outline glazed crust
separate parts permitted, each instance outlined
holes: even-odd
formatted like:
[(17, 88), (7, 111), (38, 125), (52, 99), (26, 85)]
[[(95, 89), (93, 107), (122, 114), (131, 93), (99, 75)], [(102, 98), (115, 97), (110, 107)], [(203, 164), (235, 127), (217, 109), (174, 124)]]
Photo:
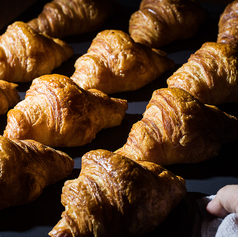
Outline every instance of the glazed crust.
[(238, 69), (238, 52), (235, 48), (228, 44), (219, 43), (213, 42), (207, 42), (202, 45), (202, 47), (193, 54), (189, 58), (187, 63), (184, 64), (170, 77), (167, 80), (168, 87), (174, 87), (183, 89), (187, 91), (203, 103), (217, 105), (232, 102), (238, 102)]
[(0, 80), (0, 115), (4, 114), (9, 110), (7, 109), (11, 108), (17, 104), (20, 100), (20, 96), (16, 88), (18, 85), (14, 83), (11, 83), (6, 81)]
[(48, 235), (56, 237), (63, 236), (73, 236), (77, 237), (80, 236), (139, 236), (152, 230), (165, 219), (174, 207), (177, 206), (186, 193), (185, 182), (181, 177), (176, 176), (162, 167), (153, 163), (147, 162), (141, 162), (137, 163), (127, 158), (106, 150), (96, 150), (86, 153), (82, 158), (82, 169), (78, 178), (73, 180), (68, 180), (64, 185), (61, 198), (62, 203), (65, 207), (65, 211), (62, 214), (62, 218)]
[(62, 38), (71, 35), (81, 34), (93, 31), (97, 29), (112, 15), (116, 12), (116, 10), (113, 1), (109, 0), (55, 0), (46, 4), (38, 17), (28, 22), (28, 25), (38, 32), (44, 33), (52, 37), (57, 38)]
[(219, 43), (227, 43), (232, 45), (237, 48), (238, 44), (238, 27), (237, 29), (238, 21), (238, 1), (234, 1), (227, 5), (227, 6), (221, 15), (219, 20), (218, 29), (219, 31), (217, 41)]
[(153, 81), (166, 71), (174, 66), (174, 62), (168, 58), (164, 52), (158, 50), (156, 51), (146, 46), (135, 43), (127, 33), (119, 30), (106, 30), (97, 34), (92, 43), (87, 53), (78, 58), (75, 64), (75, 71), (71, 78), (81, 87), (85, 89), (93, 88), (98, 89), (108, 94), (110, 94), (125, 91), (134, 91)]
[(0, 36), (0, 79), (2, 80), (14, 82), (28, 82), (41, 75), (51, 73), (53, 69), (59, 66), (70, 57), (73, 55), (73, 49), (66, 43), (58, 39), (51, 38), (47, 36), (40, 34), (31, 29), (26, 23), (20, 22), (15, 22), (9, 26), (4, 34)]
[(120, 124), (125, 115), (127, 108), (127, 100), (112, 98), (100, 91), (96, 90), (90, 90), (86, 91), (78, 87), (72, 80), (65, 76), (57, 74), (51, 74), (42, 76), (33, 80), (32, 85), (26, 93), (25, 99), (20, 102), (12, 109), (8, 112), (7, 125), (3, 135), (10, 138), (22, 139), (33, 139), (47, 145), (55, 147), (69, 146), (82, 146), (92, 141), (95, 137), (97, 132), (104, 128), (114, 127)]
[(218, 153), (222, 144), (237, 139), (238, 135), (238, 119), (223, 112), (216, 107), (202, 104), (190, 94), (182, 89), (174, 88), (164, 88), (154, 91), (151, 100), (147, 106), (142, 119), (133, 125), (129, 134), (127, 141), (124, 146), (115, 152), (135, 160), (147, 160), (162, 165), (167, 165), (181, 163), (197, 163), (215, 157)]
[(132, 14), (129, 23), (129, 32), (131, 36), (135, 41), (149, 46), (153, 48), (159, 48), (172, 42), (178, 40), (187, 39), (193, 37), (197, 32), (206, 17), (204, 9), (194, 2), (189, 0), (142, 0), (139, 10)]
[(0, 192), (0, 209), (7, 208), (7, 207), (25, 204), (33, 201), (43, 192), (43, 188), (64, 178), (72, 172), (74, 165), (74, 161), (69, 156), (64, 153), (45, 146), (33, 140), (27, 140), (23, 141), (10, 139), (0, 136), (0, 190), (5, 190)]

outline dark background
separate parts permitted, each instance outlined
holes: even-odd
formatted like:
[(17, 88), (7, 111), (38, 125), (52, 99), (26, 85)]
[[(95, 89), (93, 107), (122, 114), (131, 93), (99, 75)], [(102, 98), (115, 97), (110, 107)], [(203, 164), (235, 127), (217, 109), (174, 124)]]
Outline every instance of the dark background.
[[(206, 8), (209, 13), (208, 18), (197, 34), (189, 40), (177, 41), (160, 49), (168, 53), (168, 56), (174, 60), (176, 64), (175, 68), (167, 72), (150, 84), (136, 91), (120, 93), (111, 96), (115, 97), (127, 99), (129, 107), (124, 120), (120, 126), (100, 131), (91, 143), (82, 147), (68, 148), (58, 148), (71, 156), (75, 161), (75, 167), (72, 173), (67, 179), (71, 179), (75, 178), (79, 175), (82, 155), (91, 150), (102, 148), (113, 151), (124, 145), (128, 136), (132, 124), (141, 119), (146, 106), (154, 90), (160, 88), (167, 87), (166, 83), (166, 79), (189, 58), (190, 54), (194, 52), (200, 48), (202, 44), (208, 41), (216, 41), (218, 29), (218, 23), (219, 17), (227, 4), (221, 3), (207, 3), (200, 3)], [(237, 150), (238, 140), (231, 143), (223, 145), (218, 156), (208, 161), (196, 164), (167, 166), (166, 168), (175, 174), (183, 177), (186, 181), (186, 185), (188, 192), (186, 196), (178, 206), (161, 225), (156, 228), (153, 232), (146, 235), (147, 237), (156, 236), (191, 236), (191, 230), (193, 226), (194, 220), (198, 213), (196, 200), (206, 195), (215, 194), (222, 187), (227, 184), (238, 184), (237, 164)], [(39, 237), (48, 236), (48, 233), (58, 221), (64, 208), (60, 202), (61, 189), (66, 179), (55, 184), (45, 188), (43, 194), (33, 202), (28, 204), (17, 207), (11, 207), (0, 211), (0, 237), (16, 237), (20, 236)], [(60, 67), (54, 70), (55, 73), (59, 73), (70, 77), (74, 71), (74, 63), (77, 58), (86, 52), (96, 34), (100, 31), (106, 29), (121, 29), (128, 33), (128, 23), (131, 14), (139, 8), (140, 0), (118, 0), (124, 8), (120, 14), (112, 17), (97, 31), (78, 36), (67, 37), (63, 40), (72, 45), (75, 51), (75, 55)], [(50, 1), (41, 0), (36, 2), (13, 20), (27, 21), (37, 16), (41, 11), (45, 3)], [(221, 109), (238, 117), (238, 104), (228, 104), (220, 106)], [(20, 84), (18, 88), (22, 99), (25, 97), (25, 91), (29, 88), (30, 83)], [(0, 117), (0, 128), (2, 133), (6, 125), (6, 114)], [(0, 31), (1, 34), (5, 32), (5, 26)], [(195, 235), (199, 237), (199, 232)]]

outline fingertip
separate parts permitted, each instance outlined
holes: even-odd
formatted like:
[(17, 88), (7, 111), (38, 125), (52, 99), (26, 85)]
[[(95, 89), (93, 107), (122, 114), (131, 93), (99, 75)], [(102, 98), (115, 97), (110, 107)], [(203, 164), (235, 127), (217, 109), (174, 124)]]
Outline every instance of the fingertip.
[(209, 204), (206, 205), (206, 208), (207, 212), (211, 213), (213, 209), (212, 205), (213, 206), (211, 203), (213, 201), (211, 201), (207, 203)]
[(220, 202), (216, 200), (216, 198), (214, 199), (207, 204), (206, 208), (207, 212), (217, 217), (222, 218), (223, 218), (229, 214), (223, 207), (220, 203)]

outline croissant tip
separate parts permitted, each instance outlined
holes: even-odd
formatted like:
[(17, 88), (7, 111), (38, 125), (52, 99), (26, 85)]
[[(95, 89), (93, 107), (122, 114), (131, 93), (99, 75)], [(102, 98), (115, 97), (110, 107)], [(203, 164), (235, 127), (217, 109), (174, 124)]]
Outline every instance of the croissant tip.
[(48, 234), (49, 236), (54, 237), (74, 237), (71, 232), (64, 217), (65, 213), (63, 211), (62, 215), (62, 219), (58, 221), (58, 222), (54, 227)]

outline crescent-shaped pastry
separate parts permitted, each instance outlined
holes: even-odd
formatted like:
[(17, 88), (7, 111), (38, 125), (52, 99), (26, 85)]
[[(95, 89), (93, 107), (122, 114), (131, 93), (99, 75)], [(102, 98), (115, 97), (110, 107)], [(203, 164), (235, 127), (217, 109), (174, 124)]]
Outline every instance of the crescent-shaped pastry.
[(112, 0), (53, 0), (45, 5), (42, 11), (37, 18), (33, 19), (27, 23), (28, 25), (38, 32), (43, 33), (55, 38), (62, 38), (71, 35), (81, 34), (93, 31), (101, 27), (104, 22), (117, 11), (115, 8), (119, 6)]
[(86, 91), (78, 87), (72, 80), (65, 76), (57, 74), (51, 74), (42, 76), (33, 80), (32, 84), (26, 94), (25, 99), (20, 102), (12, 109), (7, 113), (7, 125), (4, 132), (4, 136), (17, 139), (32, 139), (52, 147), (61, 147), (82, 146), (92, 141), (101, 129), (118, 126), (124, 117), (127, 109), (127, 101), (110, 97), (104, 93), (95, 89)]
[(177, 176), (160, 166), (150, 162), (141, 162), (137, 163), (126, 157), (104, 150), (96, 150), (86, 153), (82, 158), (82, 169), (78, 178), (66, 181), (61, 196), (61, 202), (65, 206), (65, 210), (62, 214), (62, 218), (49, 234), (51, 237), (72, 236), (78, 237), (81, 236), (87, 237), (92, 236), (112, 236), (116, 237), (127, 236), (139, 236), (153, 230), (159, 224), (165, 219), (168, 215), (179, 203), (186, 193), (185, 182), (181, 177)]
[(88, 50), (88, 52), (77, 59), (75, 63), (75, 71), (71, 78), (78, 85), (82, 88), (88, 90), (86, 89), (94, 88), (102, 91), (107, 94), (109, 94), (126, 91), (133, 91), (138, 89), (153, 81), (160, 76), (166, 71), (170, 69), (174, 66), (174, 62), (170, 59), (167, 56), (164, 52), (158, 50), (154, 50), (146, 46), (134, 42), (132, 38), (125, 32), (118, 30), (106, 30), (97, 34)]
[(138, 11), (134, 12), (131, 16), (129, 23), (129, 32), (132, 38), (136, 41), (149, 46), (153, 48), (159, 48), (172, 42), (176, 40), (181, 40), (190, 38), (194, 36), (206, 18), (206, 14), (204, 9), (194, 1), (188, 0), (142, 0)]
[(0, 136), (0, 205), (0, 209), (7, 208), (7, 207), (25, 204), (34, 201), (42, 192), (45, 187), (54, 183), (68, 176), (72, 172), (74, 165), (74, 161), (65, 153), (43, 145), (35, 141), (31, 140), (19, 141), (21, 140), (10, 139)]
[(45, 35), (38, 33), (29, 27), (26, 23), (18, 21), (8, 26), (7, 30), (4, 34), (0, 36), (0, 80), (15, 82), (30, 82), (35, 78), (42, 75), (47, 74), (52, 72), (52, 70), (59, 66), (73, 55), (73, 49), (68, 44), (61, 40), (49, 37)]
[(168, 87), (172, 87), (179, 88), (183, 89), (187, 91), (203, 103), (216, 105), (233, 102), (238, 102), (238, 50), (230, 45), (221, 43), (211, 42), (206, 42), (195, 53), (190, 56), (187, 63), (183, 64), (174, 74), (167, 79)]
[(127, 141), (124, 146), (115, 152), (130, 158), (136, 161), (141, 160), (147, 160), (162, 165), (167, 165), (181, 163), (197, 163), (215, 157), (218, 153), (222, 144), (233, 141), (238, 138), (238, 118), (227, 114), (220, 110), (215, 106), (205, 105), (200, 102), (187, 92), (181, 89), (175, 88), (164, 88), (154, 91), (151, 100), (147, 106), (142, 119), (133, 125), (129, 134)]

